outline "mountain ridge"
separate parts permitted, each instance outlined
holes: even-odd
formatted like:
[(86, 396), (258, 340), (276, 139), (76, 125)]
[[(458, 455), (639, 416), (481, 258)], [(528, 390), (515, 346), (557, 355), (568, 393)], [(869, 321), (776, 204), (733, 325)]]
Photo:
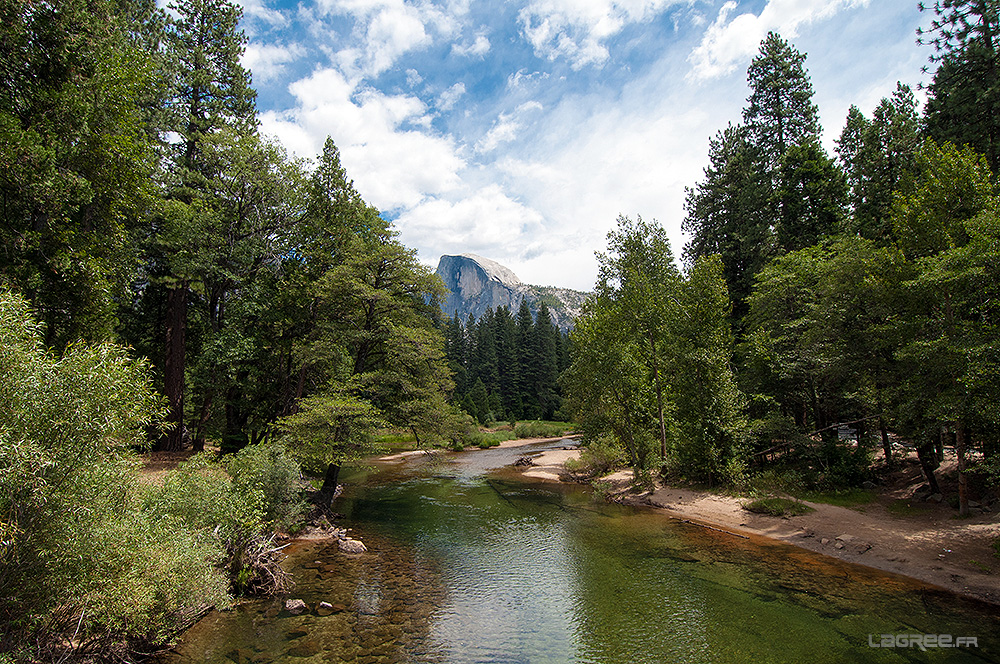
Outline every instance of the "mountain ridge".
[(523, 299), (527, 301), (529, 309), (535, 316), (543, 301), (549, 310), (551, 321), (563, 332), (571, 330), (589, 294), (571, 289), (524, 284), (512, 270), (493, 260), (469, 253), (455, 255), (444, 255), (440, 257), (436, 273), (441, 278), (449, 292), (442, 306), (442, 311), (449, 316), (459, 316), (463, 321), (471, 314), (477, 321), (487, 310), (506, 305), (515, 315)]

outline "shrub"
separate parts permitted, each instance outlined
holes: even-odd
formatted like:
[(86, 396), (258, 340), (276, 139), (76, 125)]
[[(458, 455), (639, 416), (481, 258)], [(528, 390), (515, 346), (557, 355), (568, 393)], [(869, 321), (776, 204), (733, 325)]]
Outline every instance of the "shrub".
[(45, 349), (24, 300), (0, 290), (0, 466), (0, 618), (5, 626), (0, 636), (0, 651), (17, 652), (20, 659), (59, 659), (72, 639), (75, 653), (96, 658), (124, 655), (127, 643), (139, 646), (163, 641), (211, 604), (227, 606), (226, 579), (214, 566), (223, 551), (178, 521), (142, 509), (145, 493), (132, 447), (144, 443), (144, 428), (164, 413), (163, 401), (151, 390), (148, 364), (130, 358), (124, 350), (110, 345), (75, 345), (58, 358)]
[(236, 458), (234, 465), (244, 470), (241, 481), (232, 479), (221, 463), (215, 462), (205, 453), (194, 456), (169, 473), (162, 486), (150, 490), (146, 503), (147, 510), (168, 519), (172, 519), (194, 530), (202, 542), (220, 547), (223, 553), (218, 564), (225, 571), (234, 591), (238, 593), (256, 593), (282, 590), (288, 581), (278, 566), (279, 560), (267, 536), (267, 499), (264, 490), (253, 484), (265, 473), (254, 461), (267, 456), (267, 451)]
[(579, 460), (571, 460), (566, 463), (567, 470), (591, 477), (603, 476), (624, 466), (626, 461), (624, 452), (618, 444), (611, 438), (602, 437), (589, 443), (586, 447), (582, 448)]
[(300, 493), (301, 468), (284, 445), (276, 442), (248, 446), (227, 460), (225, 467), (233, 482), (233, 490), (238, 494), (263, 496), (264, 519), (273, 529), (286, 530), (296, 523), (307, 510), (307, 506)]

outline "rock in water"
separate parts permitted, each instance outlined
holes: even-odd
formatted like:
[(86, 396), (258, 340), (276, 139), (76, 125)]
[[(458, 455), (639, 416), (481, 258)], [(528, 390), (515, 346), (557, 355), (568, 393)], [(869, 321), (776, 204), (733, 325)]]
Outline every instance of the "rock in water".
[(368, 550), (361, 541), (350, 538), (344, 538), (339, 541), (339, 548), (341, 552), (352, 554), (358, 554), (366, 552)]
[(285, 610), (294, 615), (299, 615), (308, 611), (308, 606), (302, 599), (290, 599), (285, 602)]
[(436, 272), (450, 292), (442, 305), (442, 312), (451, 318), (457, 315), (464, 324), (470, 314), (477, 320), (488, 310), (504, 305), (516, 316), (522, 300), (526, 300), (533, 315), (537, 314), (540, 302), (544, 301), (549, 310), (552, 323), (564, 332), (572, 329), (575, 319), (580, 313), (587, 297), (586, 293), (568, 289), (523, 284), (510, 269), (494, 261), (473, 254), (445, 255), (440, 258)]

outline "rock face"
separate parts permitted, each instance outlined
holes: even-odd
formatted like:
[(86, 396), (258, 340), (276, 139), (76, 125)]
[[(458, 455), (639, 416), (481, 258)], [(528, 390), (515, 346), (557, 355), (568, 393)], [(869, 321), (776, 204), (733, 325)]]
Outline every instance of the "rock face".
[(526, 299), (533, 316), (537, 313), (540, 303), (544, 302), (549, 310), (552, 321), (560, 330), (566, 331), (572, 328), (588, 295), (576, 290), (523, 284), (510, 269), (494, 261), (473, 254), (445, 255), (440, 258), (436, 272), (450, 292), (442, 307), (443, 312), (450, 317), (458, 316), (463, 324), (470, 314), (477, 319), (487, 311), (505, 305), (515, 317), (522, 301)]

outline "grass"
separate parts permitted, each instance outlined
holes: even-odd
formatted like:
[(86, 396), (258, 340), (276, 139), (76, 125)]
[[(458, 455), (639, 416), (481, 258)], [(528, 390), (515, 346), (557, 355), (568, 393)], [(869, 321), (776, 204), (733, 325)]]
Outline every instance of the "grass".
[(773, 516), (796, 516), (815, 511), (814, 509), (797, 500), (775, 497), (765, 498), (755, 500), (743, 505), (743, 509), (752, 512), (760, 514), (765, 514)]
[(991, 568), (984, 564), (974, 559), (970, 560), (970, 564), (978, 569), (985, 574), (992, 574)]
[(822, 492), (807, 492), (800, 496), (803, 499), (812, 502), (820, 503), (849, 508), (855, 508), (870, 504), (875, 500), (876, 496), (875, 492), (862, 489), (847, 489), (841, 490)]
[(552, 438), (562, 436), (573, 429), (571, 423), (534, 420), (517, 422), (514, 427), (513, 431), (517, 439), (530, 438)]
[(501, 430), (492, 432), (476, 432), (469, 435), (467, 441), (470, 445), (474, 445), (482, 449), (499, 446), (501, 442), (517, 438), (511, 431), (505, 431)]

